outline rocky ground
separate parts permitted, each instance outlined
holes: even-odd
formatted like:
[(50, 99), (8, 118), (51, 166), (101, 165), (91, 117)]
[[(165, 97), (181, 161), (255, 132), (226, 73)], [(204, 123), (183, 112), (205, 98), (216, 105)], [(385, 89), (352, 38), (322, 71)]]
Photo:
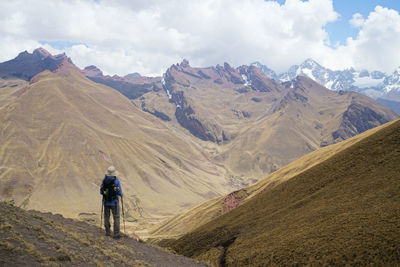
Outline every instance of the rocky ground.
[(0, 246), (0, 266), (106, 266), (112, 265), (125, 266), (206, 266), (184, 257), (175, 255), (125, 236), (118, 240), (105, 236), (104, 231), (98, 227), (74, 220), (65, 218), (60, 215), (56, 215), (34, 211), (25, 211), (6, 202), (0, 202)]

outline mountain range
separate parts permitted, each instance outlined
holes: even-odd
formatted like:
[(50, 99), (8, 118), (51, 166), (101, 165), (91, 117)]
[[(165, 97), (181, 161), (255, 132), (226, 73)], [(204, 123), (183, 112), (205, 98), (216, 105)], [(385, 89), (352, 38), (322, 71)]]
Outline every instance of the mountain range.
[(31, 53), (23, 52), (14, 59), (0, 64), (0, 144), (0, 187), (2, 200), (14, 200), (18, 206), (44, 211), (57, 212), (69, 217), (77, 217), (92, 221), (99, 216), (101, 203), (98, 188), (108, 166), (114, 164), (121, 174), (129, 229), (148, 229), (149, 225), (182, 212), (203, 202), (253, 184), (297, 159), (315, 150), (341, 141), (398, 118), (398, 114), (373, 99), (355, 92), (329, 90), (309, 78), (300, 76), (283, 83), (270, 78), (255, 66), (242, 66), (235, 68), (226, 63), (206, 68), (195, 68), (186, 60), (167, 69), (162, 77), (145, 77), (135, 74), (122, 77), (105, 75), (94, 65), (80, 71), (65, 54), (53, 56), (42, 48)]
[(258, 67), (260, 69), (269, 77), (277, 81), (283, 82), (292, 80), (297, 76), (304, 76), (312, 79), (327, 88), (336, 91), (354, 91), (359, 92), (371, 97), (393, 109), (397, 112), (400, 112), (400, 67), (394, 70), (392, 74), (388, 74), (378, 71), (356, 70), (352, 68), (344, 70), (332, 70), (322, 66), (312, 59), (307, 59), (301, 64), (290, 67), (288, 71), (277, 75), (273, 70), (258, 62), (250, 64)]
[[(398, 115), (384, 106), (369, 98), (357, 93), (349, 91), (334, 92), (325, 88), (316, 82), (303, 76), (298, 76), (290, 81), (281, 83), (268, 77), (256, 66), (241, 66), (235, 69), (227, 63), (213, 67), (203, 68), (190, 67), (189, 61), (185, 60), (179, 64), (172, 65), (165, 73), (161, 79), (154, 78), (147, 80), (143, 77), (128, 80), (120, 77), (95, 76), (87, 74), (90, 79), (112, 86), (131, 99), (137, 107), (159, 118), (169, 125), (197, 138), (208, 143), (203, 145), (215, 155), (214, 160), (224, 165), (232, 176), (232, 180), (240, 182), (240, 186), (248, 185), (287, 164), (293, 160), (320, 147), (335, 143), (396, 118)], [(109, 83), (109, 78), (120, 84), (129, 82), (130, 88), (128, 92), (119, 89), (122, 88)]]

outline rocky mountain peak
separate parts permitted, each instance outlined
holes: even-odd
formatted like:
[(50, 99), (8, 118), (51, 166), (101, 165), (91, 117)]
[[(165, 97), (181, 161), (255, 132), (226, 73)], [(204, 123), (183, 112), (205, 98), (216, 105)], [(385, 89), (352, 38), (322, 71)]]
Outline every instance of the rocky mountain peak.
[(97, 67), (93, 65), (91, 65), (86, 67), (81, 71), (85, 76), (94, 77), (99, 77), (103, 76), (103, 74), (101, 70)]
[(310, 58), (308, 58), (299, 66), (311, 69), (316, 68), (323, 68), (322, 66), (312, 59)]
[(183, 59), (183, 61), (178, 65), (181, 66), (183, 68), (189, 68), (190, 66), (189, 61), (187, 59)]
[(80, 72), (80, 69), (73, 64), (71, 60), (67, 57), (63, 57), (62, 60), (53, 71), (55, 73), (67, 76), (69, 75), (71, 70), (73, 69), (79, 72)]
[(37, 74), (45, 70), (55, 71), (64, 61), (70, 62), (68, 63), (73, 64), (70, 58), (67, 57), (65, 53), (53, 56), (46, 50), (42, 48), (36, 48), (32, 54), (25, 51), (21, 53), (15, 58), (0, 64), (0, 74), (4, 76), (12, 76), (20, 78), (28, 81)]
[(236, 70), (232, 67), (231, 67), (229, 63), (225, 62), (224, 63), (224, 70), (229, 72), (233, 72)]
[(385, 77), (385, 78), (382, 85), (382, 90), (388, 93), (389, 92), (393, 91), (394, 92), (400, 92), (400, 67), (399, 67), (389, 76)]
[(38, 57), (45, 58), (51, 56), (52, 56), (47, 50), (41, 47), (39, 48), (38, 48), (33, 51), (33, 55), (40, 56)]
[(368, 72), (369, 71), (364, 69), (359, 72), (359, 76), (360, 78), (365, 77), (369, 77), (370, 75), (370, 73)]
[(25, 51), (22, 52), (18, 54), (18, 56), (14, 59), (18, 59), (23, 58), (31, 54), (29, 52), (25, 50)]
[(83, 69), (86, 70), (93, 70), (100, 71), (100, 69), (94, 65), (91, 65), (87, 66)]
[(124, 76), (124, 77), (129, 78), (137, 78), (141, 77), (140, 73), (136, 72), (135, 73), (131, 73)]
[(385, 73), (378, 71), (372, 71), (371, 73), (371, 77), (374, 79), (380, 79), (385, 78)]
[(270, 78), (278, 81), (279, 79), (276, 73), (271, 69), (264, 65), (263, 65), (259, 62), (255, 62), (251, 63), (251, 66), (254, 66), (261, 70), (264, 74)]

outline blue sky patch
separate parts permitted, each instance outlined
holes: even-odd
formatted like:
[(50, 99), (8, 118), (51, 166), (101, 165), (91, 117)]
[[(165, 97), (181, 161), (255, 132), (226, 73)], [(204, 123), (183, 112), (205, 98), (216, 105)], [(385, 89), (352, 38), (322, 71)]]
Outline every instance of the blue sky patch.
[(88, 46), (84, 43), (77, 42), (61, 41), (49, 41), (41, 40), (38, 42), (42, 45), (49, 45), (54, 48), (60, 50), (64, 50), (67, 48), (71, 47), (75, 45), (81, 45)]
[[(375, 7), (379, 5), (380, 6), (395, 10), (400, 12), (400, 0), (333, 0), (333, 6), (335, 11), (339, 14), (339, 18), (334, 22), (329, 23), (325, 26), (325, 30), (328, 32), (330, 40), (330, 46), (335, 47), (338, 45), (345, 45), (348, 37), (356, 38), (358, 33), (358, 29), (353, 27), (349, 22), (355, 13), (360, 13), (366, 19), (370, 13), (374, 11)], [(286, 0), (272, 0), (282, 5), (285, 4)]]

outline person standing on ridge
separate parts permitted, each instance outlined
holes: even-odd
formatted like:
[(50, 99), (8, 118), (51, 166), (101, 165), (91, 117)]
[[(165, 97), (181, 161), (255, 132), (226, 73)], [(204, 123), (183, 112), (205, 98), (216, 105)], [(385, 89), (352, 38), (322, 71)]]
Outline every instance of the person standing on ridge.
[(110, 166), (107, 170), (100, 189), (100, 193), (103, 197), (102, 204), (104, 207), (104, 224), (106, 233), (106, 237), (111, 235), (110, 226), (111, 228), (110, 221), (110, 210), (113, 215), (114, 225), (113, 229), (114, 233), (114, 238), (118, 239), (121, 237), (120, 232), (120, 215), (119, 200), (118, 196), (122, 197), (122, 191), (120, 182), (117, 178), (119, 175), (118, 171), (116, 170), (114, 166)]

